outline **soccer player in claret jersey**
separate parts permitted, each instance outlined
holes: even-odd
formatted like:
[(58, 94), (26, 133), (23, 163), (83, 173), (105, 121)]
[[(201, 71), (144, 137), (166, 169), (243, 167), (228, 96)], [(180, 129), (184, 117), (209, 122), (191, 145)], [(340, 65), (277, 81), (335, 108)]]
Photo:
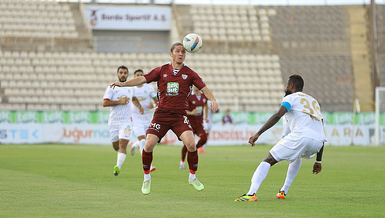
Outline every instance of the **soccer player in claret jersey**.
[[(197, 150), (198, 149), (204, 145), (207, 141), (207, 134), (203, 126), (203, 114), (205, 114), (205, 120), (208, 121), (207, 118), (208, 110), (207, 99), (205, 95), (201, 93), (197, 87), (193, 86), (193, 90), (192, 94), (188, 97), (187, 101), (189, 106), (189, 110), (186, 110), (187, 116), (194, 132), (200, 138), (196, 145)], [(182, 148), (181, 155), (180, 168), (181, 170), (185, 169), (185, 159), (187, 152), (187, 147), (184, 145)]]
[(326, 140), (325, 134), (323, 128), (323, 119), (319, 105), (316, 99), (302, 92), (304, 84), (302, 77), (296, 74), (289, 77), (285, 91), (286, 95), (283, 99), (279, 111), (270, 118), (261, 128), (258, 132), (249, 138), (249, 143), (253, 146), (261, 134), (276, 124), (284, 114), (290, 128), (290, 132), (273, 147), (269, 153), (259, 165), (252, 177), (252, 183), (249, 192), (239, 197), (234, 201), (257, 201), (256, 194), (261, 184), (266, 177), (271, 166), (283, 160), (287, 160), (290, 163), (288, 169), (285, 183), (276, 196), (280, 199), (284, 199), (289, 189), (301, 166), (301, 158), (312, 158), (316, 152), (317, 154), (316, 160), (313, 166), (313, 173), (318, 174), (322, 170), (321, 162), (323, 151), (323, 145)]
[[(134, 87), (135, 91), (135, 97), (138, 99), (144, 110), (142, 115), (139, 110), (135, 105), (131, 104), (131, 106), (133, 113), (132, 117), (134, 125), (133, 127), (134, 133), (137, 137), (138, 141), (132, 144), (130, 150), (131, 155), (134, 155), (136, 147), (139, 147), (140, 152), (142, 155), (142, 151), (145, 145), (146, 132), (151, 122), (152, 116), (150, 109), (154, 108), (152, 101), (153, 100), (156, 106), (158, 99), (154, 89), (151, 85), (147, 84), (142, 84)], [(141, 69), (137, 69), (134, 73), (134, 78), (143, 76), (143, 72)], [(152, 164), (149, 171), (154, 171), (156, 168)]]
[(189, 166), (189, 182), (195, 189), (199, 191), (204, 189), (204, 185), (196, 178), (196, 173), (198, 166), (198, 157), (193, 132), (185, 111), (188, 97), (191, 93), (192, 85), (194, 85), (203, 92), (203, 93), (211, 102), (211, 106), (216, 112), (218, 105), (214, 96), (198, 74), (186, 65), (184, 63), (186, 52), (182, 43), (178, 42), (172, 45), (170, 53), (172, 60), (171, 62), (154, 69), (147, 74), (141, 77), (135, 78), (129, 81), (123, 82), (116, 81), (110, 85), (111, 87), (118, 86), (134, 86), (155, 81), (157, 81), (159, 102), (152, 121), (147, 131), (146, 141), (142, 156), (144, 175), (144, 181), (142, 187), (142, 194), (150, 194), (151, 179), (150, 168), (153, 157), (153, 150), (157, 142), (161, 140), (170, 128), (186, 146), (188, 150), (187, 158)]
[[(139, 113), (143, 113), (143, 109), (140, 104), (137, 98), (135, 98), (135, 92), (134, 88), (130, 87), (120, 87), (113, 89), (108, 86), (105, 92), (103, 99), (103, 107), (110, 107), (110, 114), (108, 124), (110, 127), (110, 132), (112, 144), (113, 148), (118, 152), (117, 157), (117, 163), (114, 169), (114, 175), (117, 176), (120, 172), (122, 166), (125, 160), (127, 151), (127, 145), (131, 136), (132, 128), (132, 124), (131, 117), (132, 111), (129, 103), (132, 102), (138, 109)], [(126, 82), (128, 75), (128, 69), (124, 66), (120, 66), (117, 71), (117, 76), (120, 82)]]

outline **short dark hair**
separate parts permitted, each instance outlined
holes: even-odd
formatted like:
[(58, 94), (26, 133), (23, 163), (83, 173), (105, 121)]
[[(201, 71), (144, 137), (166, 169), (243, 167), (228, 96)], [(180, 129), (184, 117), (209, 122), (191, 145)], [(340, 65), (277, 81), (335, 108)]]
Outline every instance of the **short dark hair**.
[(173, 50), (174, 50), (176, 46), (178, 46), (182, 45), (182, 46), (184, 45), (180, 42), (177, 42), (173, 44), (172, 43), (171, 50), (169, 51), (173, 52)]
[(142, 69), (138, 69), (136, 70), (135, 70), (134, 74), (135, 76), (137, 72), (141, 72), (144, 73)]
[(290, 83), (294, 84), (294, 87), (295, 85), (297, 91), (302, 91), (304, 86), (304, 82), (303, 78), (299, 75), (298, 74), (294, 74), (290, 76), (289, 79), (288, 83), (290, 84)]
[(124, 69), (128, 71), (126, 72), (129, 72), (128, 68), (123, 65), (121, 66), (119, 66), (117, 70), (117, 74), (118, 73), (120, 69)]

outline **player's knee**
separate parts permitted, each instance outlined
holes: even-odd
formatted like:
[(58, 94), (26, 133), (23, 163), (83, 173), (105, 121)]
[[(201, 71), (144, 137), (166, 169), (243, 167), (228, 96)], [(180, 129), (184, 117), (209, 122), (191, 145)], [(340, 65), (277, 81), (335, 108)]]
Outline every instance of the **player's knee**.
[(275, 158), (269, 153), (263, 160), (263, 162), (267, 162), (268, 163), (272, 166), (278, 162), (279, 161), (275, 160)]
[(188, 151), (192, 152), (196, 150), (196, 147), (195, 142), (189, 142), (191, 143), (187, 143), (185, 144), (188, 150)]

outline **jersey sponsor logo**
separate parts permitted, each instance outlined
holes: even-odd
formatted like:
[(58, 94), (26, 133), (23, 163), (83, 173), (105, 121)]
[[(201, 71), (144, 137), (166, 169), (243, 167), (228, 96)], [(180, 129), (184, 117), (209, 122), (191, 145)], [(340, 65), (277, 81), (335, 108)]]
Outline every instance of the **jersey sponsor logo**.
[(167, 85), (167, 94), (165, 95), (170, 96), (175, 96), (179, 94), (179, 83), (175, 82), (168, 82)]
[(130, 102), (130, 98), (129, 98), (125, 95), (123, 95), (116, 98), (119, 100), (123, 98), (128, 98), (128, 104)]
[(135, 97), (139, 100), (138, 101), (142, 102), (140, 101), (145, 101), (147, 99), (143, 97)]
[(182, 77), (184, 80), (187, 79), (188, 75), (182, 74)]

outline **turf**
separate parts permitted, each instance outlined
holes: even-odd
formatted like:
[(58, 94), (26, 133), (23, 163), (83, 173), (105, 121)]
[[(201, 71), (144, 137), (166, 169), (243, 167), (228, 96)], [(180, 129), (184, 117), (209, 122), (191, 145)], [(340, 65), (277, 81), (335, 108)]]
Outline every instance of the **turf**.
[(276, 199), (275, 195), (284, 182), (288, 163), (282, 162), (272, 168), (257, 194), (258, 202), (234, 202), (234, 199), (248, 191), (251, 177), (255, 169), (271, 147), (267, 146), (218, 146), (208, 147), (206, 155), (200, 155), (198, 177), (205, 186), (205, 190), (197, 192), (188, 183), (188, 170), (179, 170), (180, 151), (181, 147), (158, 145), (154, 151), (154, 164), (158, 169), (152, 173), (152, 189), (150, 195), (143, 195), (140, 190), (143, 179), (140, 154), (128, 155), (119, 177), (113, 176), (113, 167), (116, 162), (116, 155), (111, 146), (71, 145), (0, 145), (0, 217), (247, 217), (384, 217), (385, 147), (326, 147), (324, 152), (323, 169), (319, 176), (311, 173), (314, 160), (304, 160), (300, 171), (285, 200)]

